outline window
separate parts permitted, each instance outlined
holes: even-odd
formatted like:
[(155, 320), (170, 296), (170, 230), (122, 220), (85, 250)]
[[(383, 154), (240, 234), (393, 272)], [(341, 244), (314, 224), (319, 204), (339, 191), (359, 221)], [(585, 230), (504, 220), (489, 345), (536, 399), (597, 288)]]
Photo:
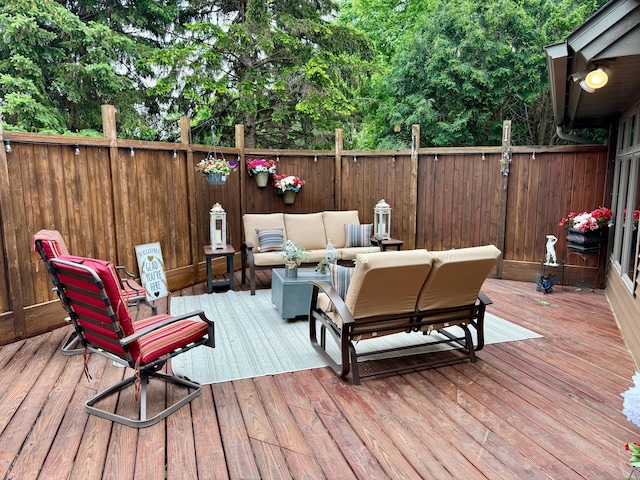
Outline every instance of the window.
[(636, 105), (619, 125), (618, 152), (616, 159), (612, 195), (612, 207), (615, 217), (615, 225), (610, 232), (610, 242), (613, 246), (611, 252), (611, 263), (631, 292), (635, 289), (636, 273), (638, 269), (638, 219), (640, 215), (640, 138), (636, 131), (637, 127), (638, 105)]

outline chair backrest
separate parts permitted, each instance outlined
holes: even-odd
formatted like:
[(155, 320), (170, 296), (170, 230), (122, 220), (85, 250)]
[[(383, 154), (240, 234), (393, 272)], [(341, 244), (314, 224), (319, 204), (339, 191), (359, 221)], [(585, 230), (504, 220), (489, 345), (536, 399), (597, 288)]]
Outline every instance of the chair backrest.
[(127, 362), (131, 367), (135, 366), (135, 360), (139, 355), (139, 347), (137, 341), (125, 346), (120, 345), (120, 339), (134, 333), (133, 322), (128, 312), (126, 299), (122, 297), (119, 280), (113, 264), (107, 261), (67, 255), (62, 255), (51, 260), (54, 282), (76, 328), (82, 344), (88, 346), (106, 351)]
[(361, 254), (356, 255), (356, 264), (345, 299), (345, 304), (355, 319), (381, 315), (409, 313), (415, 311), (418, 296), (430, 271), (433, 258), (425, 249), (412, 250)]
[(65, 243), (60, 233), (56, 230), (47, 230), (43, 229), (34, 234), (33, 243), (33, 249), (39, 253), (46, 265), (48, 261), (61, 255), (68, 255), (69, 253)]
[(501, 251), (492, 245), (449, 250), (445, 251), (431, 251), (433, 262), (431, 271), (418, 298), (417, 309), (422, 311), (471, 305), (475, 303), (483, 283), (495, 265)]

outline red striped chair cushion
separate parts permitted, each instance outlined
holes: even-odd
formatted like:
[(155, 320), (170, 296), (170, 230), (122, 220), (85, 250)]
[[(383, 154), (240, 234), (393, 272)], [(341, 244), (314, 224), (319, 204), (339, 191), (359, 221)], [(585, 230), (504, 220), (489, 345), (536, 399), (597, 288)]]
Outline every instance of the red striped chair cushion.
[(48, 260), (59, 257), (61, 255), (63, 255), (63, 251), (57, 241), (51, 240), (41, 240), (40, 242), (46, 257)]
[[(58, 275), (63, 283), (77, 287), (77, 291), (66, 290), (67, 297), (97, 308), (84, 308), (81, 303), (76, 303), (75, 311), (87, 318), (80, 322), (87, 339), (97, 345), (120, 356), (124, 356), (124, 351), (119, 345), (119, 338), (114, 329), (112, 320), (107, 314), (97, 286), (91, 282), (65, 275), (63, 268), (59, 266)], [(104, 288), (116, 316), (123, 337), (134, 333), (133, 323), (127, 309), (127, 301), (122, 297), (119, 278), (112, 263), (107, 261), (67, 255), (61, 255), (60, 259), (80, 264), (94, 270), (103, 282)], [(137, 344), (133, 344), (129, 346), (132, 358), (137, 358), (139, 351)], [(84, 274), (79, 269), (77, 273)], [(71, 266), (66, 268), (73, 270)]]
[[(166, 326), (140, 338), (137, 343), (139, 347), (141, 364), (149, 363), (162, 356), (201, 338), (207, 333), (207, 324), (201, 321), (190, 319), (185, 319)], [(146, 319), (135, 322), (134, 328), (138, 331), (144, 328), (171, 317), (170, 315), (158, 315)]]
[(122, 296), (127, 299), (132, 297), (145, 296), (145, 290), (138, 283), (131, 279), (127, 279), (126, 282), (121, 282), (122, 290)]

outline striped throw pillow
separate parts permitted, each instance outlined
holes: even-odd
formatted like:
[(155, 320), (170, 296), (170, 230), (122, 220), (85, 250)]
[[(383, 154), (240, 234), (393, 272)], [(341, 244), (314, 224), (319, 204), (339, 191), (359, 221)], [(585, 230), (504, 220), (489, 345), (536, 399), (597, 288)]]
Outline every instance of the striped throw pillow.
[(270, 228), (268, 229), (256, 229), (259, 241), (259, 252), (282, 251), (282, 244), (284, 243), (283, 228)]
[(331, 279), (332, 286), (343, 300), (345, 299), (348, 288), (353, 274), (356, 269), (335, 264), (329, 264), (329, 272)]
[(373, 224), (363, 224), (359, 225), (351, 224), (345, 224), (346, 236), (346, 247), (370, 247), (371, 243), (370, 236), (371, 238)]

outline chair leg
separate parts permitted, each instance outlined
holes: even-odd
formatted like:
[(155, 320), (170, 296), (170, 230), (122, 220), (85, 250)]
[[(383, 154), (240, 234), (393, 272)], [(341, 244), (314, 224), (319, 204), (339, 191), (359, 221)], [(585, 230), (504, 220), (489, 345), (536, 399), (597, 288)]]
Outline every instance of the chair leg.
[(76, 332), (73, 329), (67, 336), (64, 341), (61, 349), (63, 354), (69, 356), (73, 356), (81, 354), (84, 350), (81, 348), (77, 348), (79, 345), (79, 340)]
[[(90, 398), (85, 403), (85, 408), (88, 413), (105, 419), (131, 427), (138, 428), (144, 428), (153, 425), (157, 423), (190, 402), (201, 394), (201, 385), (197, 383), (181, 378), (157, 372), (149, 372), (141, 377), (140, 406), (140, 410), (139, 419), (127, 417), (95, 407), (95, 404), (101, 400), (113, 394), (120, 392), (136, 381), (135, 376), (130, 377), (112, 386)], [(147, 418), (147, 385), (150, 378), (157, 378), (165, 382), (173, 383), (194, 390), (151, 418)]]

